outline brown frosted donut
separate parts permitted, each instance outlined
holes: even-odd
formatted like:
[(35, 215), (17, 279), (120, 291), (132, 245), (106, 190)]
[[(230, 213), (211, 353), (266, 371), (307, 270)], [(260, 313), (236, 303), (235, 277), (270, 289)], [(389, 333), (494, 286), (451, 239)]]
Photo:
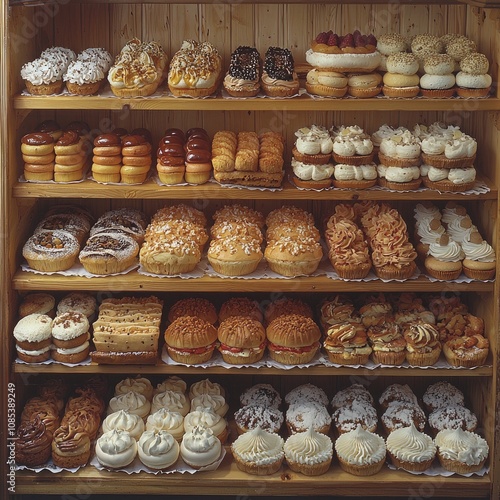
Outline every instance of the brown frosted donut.
[(98, 147), (107, 146), (120, 146), (121, 148), (121, 140), (119, 136), (113, 133), (108, 133), (110, 134), (102, 134), (96, 137), (93, 142), (93, 145)]
[(146, 155), (142, 156), (123, 156), (122, 161), (123, 166), (127, 165), (130, 166), (148, 166), (148, 168), (151, 164), (151, 160), (152, 160), (150, 155)]
[(188, 152), (186, 156), (186, 166), (189, 162), (189, 164), (195, 163), (196, 164), (204, 163), (202, 164), (209, 163), (211, 159), (211, 152), (207, 150), (196, 150), (194, 151)]
[(38, 132), (27, 134), (21, 138), (21, 153), (29, 155), (46, 155), (51, 153), (54, 149), (54, 139), (50, 134), (46, 133)]
[(181, 138), (182, 138), (183, 143), (185, 141), (185, 137), (184, 133), (181, 129), (175, 128), (170, 128), (165, 131), (164, 136), (177, 136)]
[(202, 138), (190, 138), (186, 144), (185, 147), (186, 151), (200, 150), (210, 150), (211, 147), (210, 142)]
[(149, 155), (151, 151), (151, 146), (148, 142), (143, 144), (133, 145), (122, 147), (122, 156), (135, 157)]
[(172, 144), (176, 144), (183, 145), (184, 143), (184, 139), (179, 136), (174, 135), (172, 136), (167, 136), (163, 137), (160, 141), (160, 147), (164, 145)]
[(85, 136), (90, 133), (90, 128), (88, 124), (86, 122), (82, 121), (74, 121), (70, 123), (65, 127), (64, 126), (64, 131), (75, 131), (80, 137)]
[(152, 144), (152, 137), (151, 132), (147, 129), (142, 127), (134, 129), (131, 133), (131, 135), (138, 135), (143, 137), (148, 143)]
[(110, 156), (94, 155), (92, 161), (100, 165), (116, 165), (120, 164), (122, 160), (120, 155)]
[(121, 146), (98, 146), (93, 148), (93, 154), (97, 156), (119, 156), (121, 159)]
[(46, 120), (37, 125), (34, 132), (41, 132), (50, 134), (55, 141), (61, 136), (63, 132), (61, 128), (58, 123), (54, 120)]
[(24, 162), (33, 164), (42, 165), (54, 162), (55, 158), (55, 157), (54, 153), (50, 153), (46, 155), (27, 155), (23, 154), (22, 157)]
[(168, 167), (179, 166), (184, 166), (185, 163), (184, 156), (173, 156), (163, 155), (158, 157), (158, 163), (164, 166), (170, 166)]
[(119, 136), (121, 138), (125, 137), (125, 136), (129, 135), (128, 131), (124, 128), (119, 127), (114, 129), (113, 129), (112, 133)]

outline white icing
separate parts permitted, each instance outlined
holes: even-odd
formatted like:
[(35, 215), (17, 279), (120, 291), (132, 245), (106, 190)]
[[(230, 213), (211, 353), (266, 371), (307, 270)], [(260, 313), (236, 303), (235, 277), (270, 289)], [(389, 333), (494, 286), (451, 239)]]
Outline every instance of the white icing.
[(136, 440), (132, 438), (127, 431), (113, 430), (102, 435), (96, 442), (96, 456), (98, 460), (102, 465), (114, 468), (124, 467), (133, 461), (137, 453), (137, 445)]
[(268, 432), (263, 430), (259, 427), (239, 436), (232, 445), (232, 452), (236, 455), (243, 461), (251, 463), (258, 466), (272, 464), (280, 460), (284, 457), (284, 453), (283, 449), (284, 443), (283, 439), (277, 434)]
[(387, 440), (387, 448), (390, 453), (400, 460), (409, 462), (418, 463), (433, 459), (436, 453), (436, 446), (431, 437), (418, 431), (413, 423), (409, 426), (392, 431)]
[(286, 459), (297, 463), (311, 465), (318, 464), (331, 459), (333, 454), (333, 445), (331, 439), (324, 434), (314, 431), (311, 426), (307, 431), (295, 434), (289, 437), (284, 444), (284, 451)]
[(183, 436), (180, 450), (181, 456), (186, 463), (199, 467), (211, 464), (217, 460), (221, 452), (221, 442), (214, 435), (211, 429), (197, 426)]
[(459, 429), (454, 430), (450, 429), (446, 429), (439, 432), (435, 438), (435, 442), (438, 448), (439, 454), (444, 458), (452, 460), (456, 460), (470, 466), (474, 465), (478, 465), (488, 457), (489, 449), (487, 442), (477, 434)]
[(313, 180), (317, 181), (327, 179), (331, 177), (334, 171), (334, 167), (333, 164), (316, 165), (310, 164), (306, 164), (297, 160), (294, 158), (292, 158), (291, 163), (293, 170), (294, 174), (299, 178), (303, 180)]
[(52, 331), (51, 326), (52, 320), (49, 316), (42, 314), (31, 314), (24, 317), (15, 325), (13, 332), (15, 339), (21, 342), (27, 341), (30, 342), (40, 342), (48, 339), (51, 337)]
[(148, 430), (144, 432), (140, 438), (138, 444), (138, 454), (141, 461), (147, 466), (154, 469), (161, 469), (166, 468), (175, 463), (179, 455), (180, 449), (178, 443), (171, 434), (163, 430), (157, 431)]
[(385, 459), (386, 453), (386, 446), (383, 438), (373, 433), (364, 430), (360, 424), (355, 429), (349, 432), (340, 435), (335, 443), (335, 448), (337, 455), (350, 464), (363, 466), (377, 463)]
[(120, 410), (110, 414), (103, 420), (102, 429), (104, 433), (108, 432), (115, 429), (116, 430), (127, 431), (134, 439), (138, 440), (144, 431), (144, 420), (138, 415), (132, 414), (125, 410)]

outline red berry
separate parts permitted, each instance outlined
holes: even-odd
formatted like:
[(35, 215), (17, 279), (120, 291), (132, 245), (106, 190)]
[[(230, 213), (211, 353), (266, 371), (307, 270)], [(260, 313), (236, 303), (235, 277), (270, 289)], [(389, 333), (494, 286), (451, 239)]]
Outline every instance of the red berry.
[(369, 34), (367, 38), (367, 44), (370, 45), (376, 46), (377, 44), (377, 40), (373, 34)]
[(350, 34), (348, 34), (344, 36), (342, 41), (339, 45), (340, 48), (352, 47), (356, 46), (354, 44), (354, 39), (353, 35), (349, 33)]
[(356, 38), (361, 36), (361, 32), (359, 30), (355, 30), (353, 33), (353, 37)]
[(326, 44), (328, 40), (328, 34), (324, 32), (322, 32), (317, 36), (315, 40), (317, 43)]
[(339, 39), (337, 34), (331, 34), (328, 39), (328, 40), (327, 44), (330, 46), (338, 46), (339, 42)]

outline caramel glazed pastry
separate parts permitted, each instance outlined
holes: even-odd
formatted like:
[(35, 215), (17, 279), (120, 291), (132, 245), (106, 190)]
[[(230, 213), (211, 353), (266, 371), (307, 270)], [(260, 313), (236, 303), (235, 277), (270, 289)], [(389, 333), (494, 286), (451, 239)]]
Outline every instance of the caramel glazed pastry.
[(177, 97), (204, 97), (215, 93), (220, 83), (222, 75), (222, 59), (217, 50), (213, 45), (208, 42), (199, 43), (193, 40), (185, 40), (182, 44), (180, 50), (176, 52), (172, 59), (168, 75), (168, 86), (173, 95)]

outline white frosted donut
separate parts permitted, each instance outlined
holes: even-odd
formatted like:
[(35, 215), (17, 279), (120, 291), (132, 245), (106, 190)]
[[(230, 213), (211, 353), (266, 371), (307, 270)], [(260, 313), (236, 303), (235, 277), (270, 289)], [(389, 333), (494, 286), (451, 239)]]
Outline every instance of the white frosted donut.
[(425, 73), (433, 75), (447, 75), (453, 73), (455, 65), (453, 59), (450, 55), (446, 54), (434, 54), (424, 58), (423, 68)]
[(481, 89), (490, 87), (492, 83), (492, 78), (489, 74), (475, 75), (463, 72), (459, 72), (456, 76), (456, 84), (461, 87), (469, 88), (474, 89)]
[(484, 54), (478, 53), (470, 53), (463, 58), (460, 62), (460, 67), (461, 71), (474, 75), (479, 75), (486, 74), (489, 69), (489, 63), (488, 59)]
[(377, 40), (377, 50), (383, 55), (388, 56), (395, 53), (402, 52), (406, 51), (407, 47), (406, 41), (404, 36), (400, 34), (394, 33), (380, 35)]
[(448, 89), (452, 88), (455, 84), (455, 77), (453, 74), (445, 75), (438, 75), (424, 74), (420, 79), (420, 86), (422, 89), (435, 90), (441, 90)]
[(388, 56), (387, 61), (387, 71), (391, 73), (396, 73), (404, 75), (413, 75), (418, 72), (419, 66), (418, 59), (414, 54), (406, 53), (399, 53)]

